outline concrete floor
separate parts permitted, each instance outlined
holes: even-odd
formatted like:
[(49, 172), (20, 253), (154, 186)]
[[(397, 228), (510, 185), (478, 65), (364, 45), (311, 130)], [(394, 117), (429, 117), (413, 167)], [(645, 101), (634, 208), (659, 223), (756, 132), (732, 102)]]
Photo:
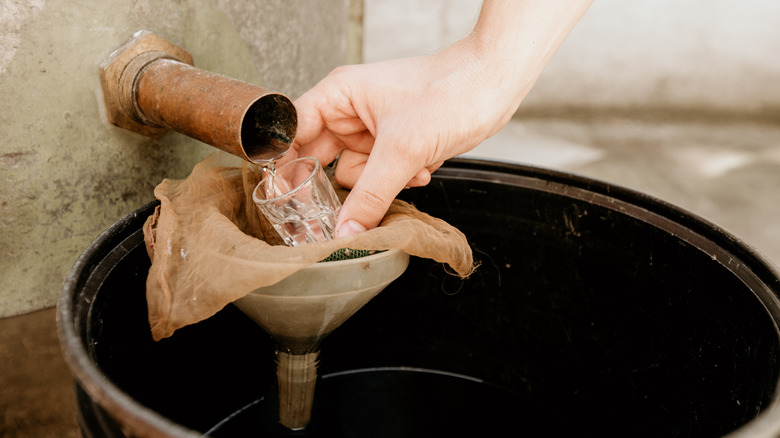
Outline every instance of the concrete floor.
[[(467, 155), (515, 161), (577, 173), (642, 191), (682, 207), (718, 224), (778, 264), (780, 260), (780, 126), (739, 121), (710, 123), (697, 121), (681, 123), (619, 119), (577, 120), (545, 119), (518, 119)], [(56, 331), (54, 308), (0, 321), (0, 438), (78, 437), (71, 377), (60, 353)]]
[(75, 414), (75, 402), (71, 375), (62, 357), (57, 338), (54, 308), (0, 320), (0, 389), (0, 438), (75, 438), (79, 436)]

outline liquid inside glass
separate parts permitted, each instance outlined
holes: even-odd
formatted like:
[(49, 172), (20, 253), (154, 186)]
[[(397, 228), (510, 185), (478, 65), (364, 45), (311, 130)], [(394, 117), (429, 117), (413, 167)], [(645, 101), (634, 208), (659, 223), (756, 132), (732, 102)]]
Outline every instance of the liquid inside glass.
[[(336, 221), (341, 204), (322, 168), (314, 158), (303, 158), (285, 164), (276, 169), (271, 165), (263, 169), (264, 176), (257, 188), (254, 198), (260, 210), (268, 219), (287, 245), (292, 246), (333, 239)], [(258, 191), (264, 194), (265, 199), (258, 199)]]

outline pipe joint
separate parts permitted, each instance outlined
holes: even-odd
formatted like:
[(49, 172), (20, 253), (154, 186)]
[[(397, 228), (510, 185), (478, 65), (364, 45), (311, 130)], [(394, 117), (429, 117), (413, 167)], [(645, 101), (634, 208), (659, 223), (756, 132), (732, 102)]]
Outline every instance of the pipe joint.
[(107, 119), (113, 125), (154, 138), (159, 138), (171, 129), (255, 163), (266, 164), (277, 160), (283, 156), (292, 144), (297, 127), (297, 116), (293, 103), (285, 95), (251, 84), (195, 68), (190, 54), (181, 48), (151, 33), (143, 31), (135, 34), (133, 38), (111, 55), (100, 65), (100, 77)]

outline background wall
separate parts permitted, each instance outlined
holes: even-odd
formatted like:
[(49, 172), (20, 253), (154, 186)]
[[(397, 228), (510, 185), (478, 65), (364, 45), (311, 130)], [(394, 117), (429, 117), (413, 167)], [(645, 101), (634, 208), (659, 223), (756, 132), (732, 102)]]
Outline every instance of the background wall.
[(156, 141), (110, 126), (100, 112), (98, 64), (139, 29), (147, 29), (187, 49), (193, 56), (197, 67), (262, 85), (296, 97), (335, 67), (348, 61), (349, 12), (350, 1), (338, 0), (309, 1), (301, 0), (182, 0), (170, 3), (150, 0), (104, 0), (96, 2), (76, 2), (68, 0), (0, 0), (0, 318), (54, 305), (66, 274), (84, 248), (103, 230), (129, 212), (154, 199), (152, 190), (164, 177), (181, 178), (188, 174), (193, 165), (214, 149), (173, 132)]
[[(578, 174), (641, 191), (681, 207), (723, 227), (780, 266), (780, 104), (780, 2), (773, 0), (747, 0), (739, 2), (722, 0), (596, 0), (553, 58), (520, 108), (515, 118), (501, 131), (465, 155), (519, 162)], [(430, 53), (467, 34), (474, 27), (481, 0), (365, 0), (365, 58), (372, 61)]]
[[(152, 198), (153, 187), (164, 177), (182, 178), (211, 148), (172, 132), (156, 142), (115, 128), (104, 122), (99, 110), (97, 65), (138, 29), (148, 29), (184, 47), (194, 55), (196, 66), (273, 88), (296, 97), (338, 65), (359, 60), (360, 34), (358, 0), (181, 0), (173, 3), (148, 0), (106, 0), (98, 2), (76, 2), (65, 0), (0, 0), (0, 282), (0, 317), (54, 305), (66, 273), (84, 247), (109, 225)], [(714, 114), (780, 121), (780, 49), (780, 3), (770, 0), (729, 1), (725, 0), (597, 0), (543, 74), (521, 108), (521, 115), (660, 114), (666, 117), (700, 117)], [(476, 18), (481, 0), (365, 0), (364, 54), (367, 61), (431, 52), (468, 33)]]
[[(549, 65), (521, 107), (521, 114), (548, 113), (558, 114), (585, 109), (591, 112), (619, 112), (630, 111), (706, 115), (716, 113), (738, 113), (754, 118), (780, 120), (780, 87), (773, 85), (780, 81), (780, 2), (772, 0), (747, 0), (739, 2), (727, 0), (596, 0)], [(481, 0), (442, 0), (419, 2), (412, 0), (365, 0), (365, 54), (366, 62), (433, 52), (469, 32), (475, 23)]]

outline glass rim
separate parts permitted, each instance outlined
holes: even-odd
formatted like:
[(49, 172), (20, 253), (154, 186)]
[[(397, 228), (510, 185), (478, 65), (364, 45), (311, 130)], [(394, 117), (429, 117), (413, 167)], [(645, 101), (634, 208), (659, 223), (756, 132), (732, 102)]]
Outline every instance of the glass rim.
[(284, 167), (297, 162), (308, 161), (314, 161), (314, 167), (306, 179), (290, 190), (276, 197), (267, 199), (262, 199), (258, 198), (257, 193), (258, 189), (268, 180), (265, 178), (261, 179), (253, 191), (252, 195), (253, 201), (257, 204), (263, 203), (262, 204), (274, 202), (291, 195), (295, 193), (308, 183), (309, 183), (314, 176), (322, 167), (319, 161), (314, 157), (306, 156), (308, 157), (301, 157), (283, 164), (276, 169), (276, 171)]

